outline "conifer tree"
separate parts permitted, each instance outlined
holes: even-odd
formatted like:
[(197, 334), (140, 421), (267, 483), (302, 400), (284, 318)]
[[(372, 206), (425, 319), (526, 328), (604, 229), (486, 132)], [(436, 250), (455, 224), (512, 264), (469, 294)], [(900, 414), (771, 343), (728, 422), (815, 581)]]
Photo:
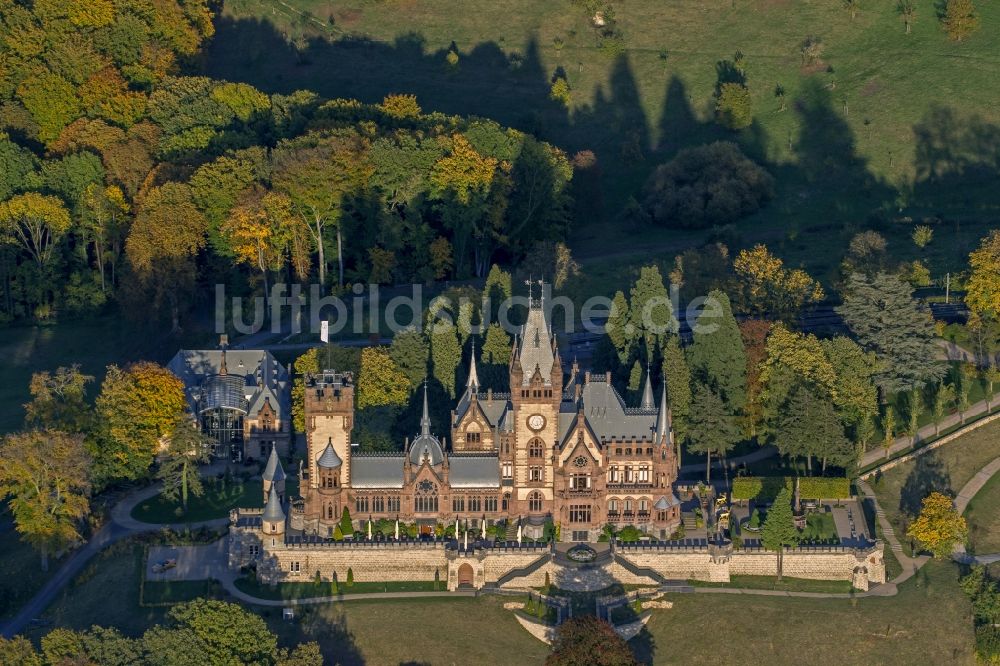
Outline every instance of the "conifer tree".
[(427, 366), (429, 355), (429, 345), (424, 335), (414, 327), (410, 327), (397, 333), (394, 337), (389, 349), (389, 355), (409, 381), (411, 390), (419, 385), (427, 377)]
[(631, 357), (634, 348), (636, 331), (630, 320), (630, 314), (629, 305), (623, 292), (618, 290), (613, 298), (610, 312), (605, 327), (608, 337), (617, 353), (619, 364), (626, 365)]
[(723, 456), (734, 447), (740, 438), (740, 432), (734, 417), (727, 409), (719, 395), (705, 385), (699, 384), (695, 390), (691, 407), (689, 442), (689, 448), (692, 452), (706, 454), (706, 481), (710, 481), (711, 459), (713, 454)]
[(927, 307), (912, 298), (912, 288), (897, 276), (881, 272), (870, 278), (854, 272), (850, 277), (843, 295), (844, 303), (836, 309), (864, 349), (875, 353), (880, 363), (879, 373), (875, 377), (875, 381), (884, 394), (921, 388), (940, 379), (945, 374), (945, 367), (938, 359), (939, 349), (936, 341), (933, 320)]
[(794, 524), (791, 503), (791, 492), (787, 486), (781, 489), (772, 505), (768, 511), (762, 528), (761, 537), (762, 544), (766, 550), (777, 551), (778, 563), (778, 580), (782, 579), (783, 551), (785, 547), (794, 547), (799, 543), (800, 535)]
[(687, 436), (692, 397), (691, 390), (691, 374), (679, 342), (679, 337), (671, 336), (663, 346), (663, 372), (665, 379), (669, 405), (673, 420), (673, 425), (676, 439), (680, 442)]
[(740, 413), (746, 403), (746, 356), (739, 328), (733, 315), (728, 296), (723, 291), (713, 290), (709, 295), (704, 309), (698, 317), (694, 327), (694, 341), (689, 350), (689, 362), (695, 381), (704, 382), (719, 394), (730, 413), (734, 415)]

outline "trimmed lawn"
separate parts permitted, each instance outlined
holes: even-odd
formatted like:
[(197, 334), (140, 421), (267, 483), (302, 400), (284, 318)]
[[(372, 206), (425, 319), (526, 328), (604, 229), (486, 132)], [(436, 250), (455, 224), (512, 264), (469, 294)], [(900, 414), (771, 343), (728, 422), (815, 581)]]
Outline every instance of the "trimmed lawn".
[[(645, 631), (630, 643), (641, 658), (651, 663), (717, 664), (721, 663), (808, 664), (839, 666), (858, 664), (973, 664), (973, 635), (970, 603), (957, 585), (958, 568), (951, 563), (931, 562), (912, 580), (903, 585), (896, 597), (837, 600), (713, 594), (669, 594), (673, 609), (654, 613)], [(718, 631), (709, 642), (693, 640), (714, 626)]]
[(994, 421), (956, 440), (885, 472), (873, 485), (881, 505), (905, 549), (909, 546), (905, 533), (908, 523), (920, 510), (922, 499), (934, 490), (954, 496), (981, 468), (1000, 455), (1000, 422)]
[(62, 562), (50, 556), (48, 572), (42, 571), (39, 552), (21, 539), (16, 532), (9, 516), (5, 512), (0, 519), (0, 563), (3, 573), (0, 577), (0, 618), (7, 618), (15, 614), (48, 580), (58, 569)]
[[(256, 578), (242, 577), (235, 581), (237, 588), (246, 593), (262, 599), (305, 599), (319, 597), (334, 596), (331, 591), (329, 581), (321, 584), (298, 582), (281, 583), (275, 586), (260, 583)], [(446, 590), (446, 582), (422, 581), (356, 582), (349, 586), (341, 580), (338, 584), (338, 595), (345, 595), (381, 592), (411, 592), (442, 591)]]
[(123, 541), (111, 546), (94, 559), (63, 591), (43, 615), (43, 619), (52, 624), (32, 630), (30, 634), (32, 638), (39, 638), (55, 626), (77, 629), (86, 629), (93, 625), (114, 626), (129, 635), (138, 635), (153, 624), (162, 623), (168, 608), (164, 607), (154, 608), (140, 607), (139, 590), (143, 564), (143, 546), (129, 541)]
[(50, 326), (0, 328), (0, 375), (4, 380), (0, 385), (0, 433), (11, 432), (21, 427), (24, 416), (22, 405), (30, 399), (28, 388), (32, 373), (44, 370), (52, 371), (61, 366), (80, 364), (82, 371), (96, 378), (87, 389), (91, 398), (98, 394), (108, 363), (123, 364), (143, 359), (165, 363), (178, 347), (198, 345), (199, 338), (172, 339), (167, 344), (153, 332), (138, 333), (119, 316), (106, 316), (83, 321), (68, 321)]
[(969, 530), (969, 551), (978, 554), (986, 554), (1000, 552), (1000, 474), (996, 474), (987, 483), (971, 500), (966, 510), (965, 516), (968, 522)]
[(143, 582), (142, 598), (141, 602), (143, 606), (171, 605), (188, 601), (198, 598), (220, 598), (224, 593), (219, 584), (213, 580), (201, 580), (199, 581), (147, 581)]
[[(189, 494), (188, 509), (186, 513), (180, 513), (180, 503), (168, 500), (161, 495), (152, 498), (136, 506), (131, 515), (134, 519), (149, 523), (164, 524), (184, 522), (197, 522), (227, 517), (231, 508), (262, 506), (262, 482), (259, 478), (243, 481), (236, 480), (225, 486), (214, 478), (204, 479), (205, 492), (200, 498)], [(287, 479), (286, 484), (286, 491), (293, 494), (297, 491), (297, 479)]]
[(710, 582), (691, 580), (687, 582), (692, 586), (697, 587), (732, 588), (763, 590), (770, 590), (833, 593), (849, 593), (852, 589), (852, 584), (848, 581), (799, 579), (785, 576), (780, 582), (776, 577), (768, 576), (732, 576), (730, 583)]
[[(766, 160), (777, 179), (775, 200), (760, 214), (738, 224), (743, 244), (763, 242), (793, 265), (801, 263), (829, 283), (856, 226), (882, 205), (892, 223), (880, 227), (897, 259), (925, 261), (934, 276), (965, 268), (968, 253), (984, 234), (997, 203), (984, 196), (996, 168), (993, 154), (976, 137), (1000, 122), (1000, 66), (995, 39), (1000, 21), (1000, 4), (977, 2), (982, 27), (961, 44), (948, 41), (928, 0), (921, 1), (911, 35), (905, 34), (894, 0), (873, 0), (852, 20), (839, 3), (809, 0), (793, 4), (763, 0), (749, 2), (632, 0), (613, 3), (626, 51), (620, 58), (600, 47), (584, 9), (570, 0), (475, 2), (463, 12), (447, 0), (372, 2), (368, 0), (228, 0), (201, 66), (206, 75), (252, 83), (268, 93), (311, 89), (326, 97), (352, 97), (376, 103), (389, 93), (414, 93), (425, 110), (477, 115), (533, 132), (571, 152), (593, 149), (602, 168), (601, 192), (581, 206), (571, 242), (578, 258), (587, 260), (588, 281), (602, 293), (621, 287), (639, 256), (670, 265), (673, 253), (704, 240), (706, 232), (637, 228), (616, 216), (655, 166), (684, 146), (721, 139), (738, 141), (756, 158)], [(738, 50), (744, 54), (755, 124), (742, 132), (726, 132), (713, 122), (713, 98), (719, 64)], [(921, 251), (908, 238), (914, 224), (927, 217), (948, 216), (937, 227), (934, 242)], [(561, 70), (573, 91), (569, 108), (548, 98), (551, 77)], [(806, 67), (798, 49), (806, 35), (820, 35), (824, 47), (818, 62)], [(447, 68), (444, 57), (453, 44), (460, 57), (457, 68)], [(779, 85), (785, 92), (785, 109), (774, 94)]]

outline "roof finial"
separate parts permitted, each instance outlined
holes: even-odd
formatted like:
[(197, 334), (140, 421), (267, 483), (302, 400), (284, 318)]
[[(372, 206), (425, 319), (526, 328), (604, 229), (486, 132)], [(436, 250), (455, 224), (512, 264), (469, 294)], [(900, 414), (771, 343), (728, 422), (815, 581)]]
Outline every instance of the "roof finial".
[(477, 393), (479, 389), (479, 382), (477, 372), (475, 353), (475, 338), (472, 339), (472, 344), (469, 375), (467, 383), (467, 388), (473, 393)]
[(223, 376), (228, 375), (226, 354), (226, 349), (224, 346), (221, 353), (220, 369), (219, 374)]
[(420, 422), (421, 428), (421, 434), (425, 436), (430, 436), (430, 423), (427, 392), (427, 382), (425, 378), (424, 386), (423, 407), (422, 417)]

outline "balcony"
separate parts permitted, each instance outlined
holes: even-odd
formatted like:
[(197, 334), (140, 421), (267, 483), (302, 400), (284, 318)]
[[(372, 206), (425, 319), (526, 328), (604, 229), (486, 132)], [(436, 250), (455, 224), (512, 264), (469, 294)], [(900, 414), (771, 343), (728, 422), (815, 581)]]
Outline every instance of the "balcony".
[(611, 481), (607, 483), (607, 490), (651, 490), (654, 486), (652, 481)]
[(637, 522), (641, 523), (650, 522), (650, 511), (639, 511), (637, 515)]

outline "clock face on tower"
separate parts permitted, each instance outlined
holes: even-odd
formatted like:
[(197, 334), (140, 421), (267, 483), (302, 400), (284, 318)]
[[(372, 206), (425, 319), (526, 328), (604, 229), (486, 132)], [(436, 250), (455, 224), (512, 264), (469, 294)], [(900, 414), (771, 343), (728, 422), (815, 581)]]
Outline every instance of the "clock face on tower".
[(535, 431), (539, 431), (544, 427), (545, 423), (545, 419), (542, 415), (538, 414), (534, 414), (529, 416), (527, 420), (527, 424), (529, 428)]

